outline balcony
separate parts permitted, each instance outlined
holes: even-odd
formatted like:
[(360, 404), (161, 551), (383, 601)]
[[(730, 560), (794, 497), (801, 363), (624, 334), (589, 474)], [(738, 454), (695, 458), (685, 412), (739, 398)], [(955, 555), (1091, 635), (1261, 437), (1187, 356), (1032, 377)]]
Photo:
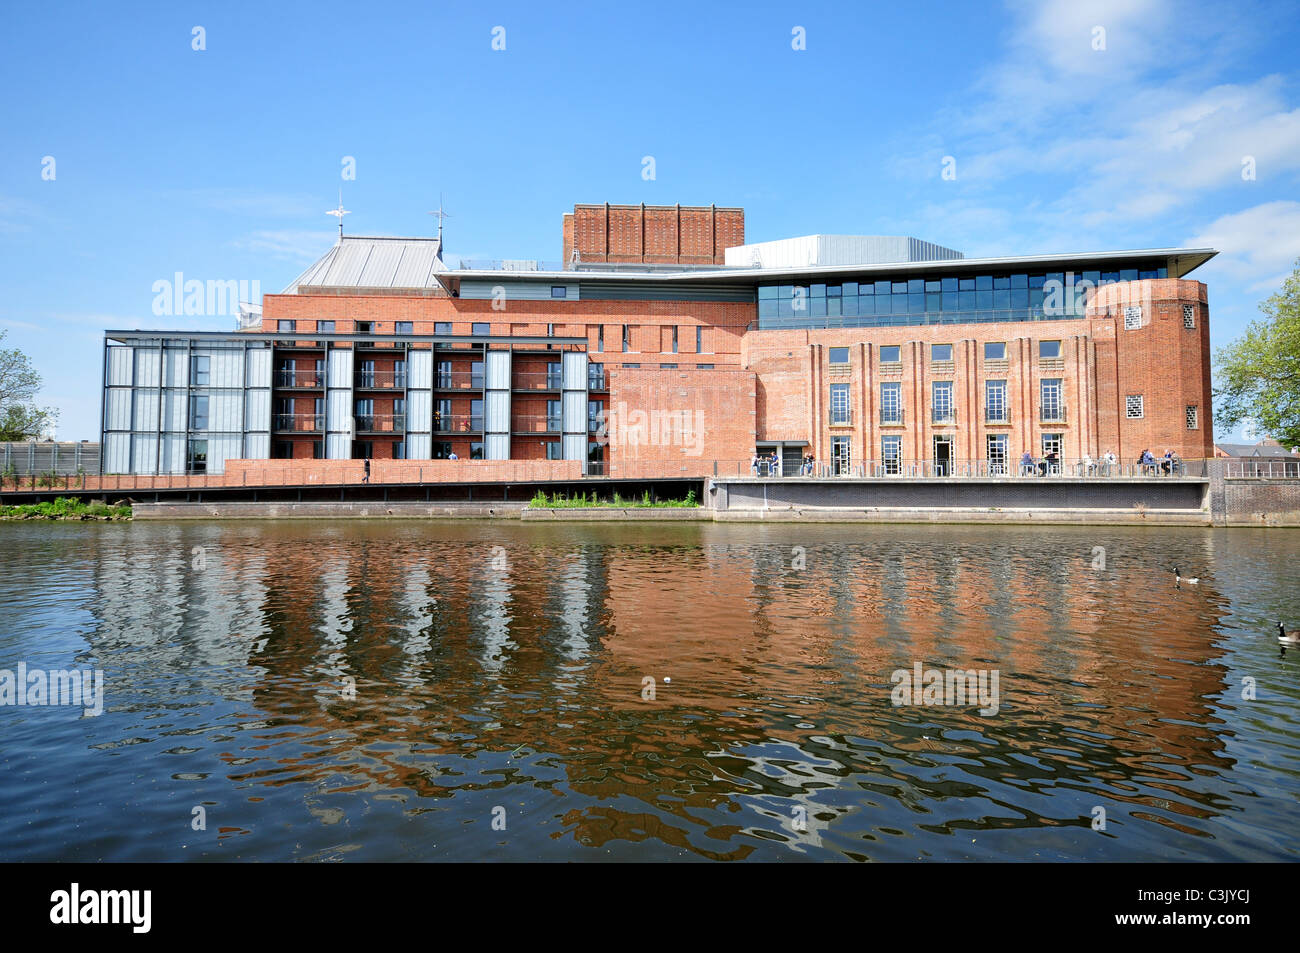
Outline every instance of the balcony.
[(905, 423), (905, 414), (900, 408), (896, 410), (882, 410), (880, 420), (881, 426), (903, 426)]
[(325, 380), (323, 372), (314, 370), (298, 370), (282, 368), (275, 371), (274, 380), (274, 386), (282, 388), (302, 388), (319, 389), (325, 387)]
[(434, 384), (435, 389), (444, 390), (482, 390), (484, 386), (484, 375), (482, 371), (445, 371), (440, 369), (435, 373)]
[(517, 433), (544, 433), (557, 434), (562, 432), (562, 416), (548, 414), (546, 415), (515, 415), (512, 420), (512, 432)]
[(1050, 406), (1040, 408), (1039, 419), (1040, 423), (1066, 423), (1067, 419), (1066, 408), (1063, 405), (1054, 407)]
[(406, 414), (380, 414), (358, 415), (354, 418), (356, 426), (356, 432), (360, 434), (373, 433), (404, 433), (406, 429)]
[(830, 426), (851, 426), (852, 422), (851, 413), (846, 411), (832, 411), (829, 420)]
[(324, 429), (324, 414), (319, 414), (276, 413), (274, 420), (274, 428), (276, 432), (311, 433), (321, 433)]
[(589, 391), (605, 391), (609, 388), (606, 375), (602, 374), (589, 374), (587, 385)]
[(403, 369), (387, 370), (358, 371), (354, 376), (354, 388), (360, 390), (386, 390), (403, 389), (407, 387), (407, 372)]
[(951, 409), (943, 410), (936, 408), (932, 408), (932, 424), (941, 425), (954, 425), (956, 421), (955, 412)]
[(1009, 414), (1006, 410), (996, 410), (986, 409), (984, 419), (985, 425), (1010, 425)]
[(562, 375), (558, 368), (554, 370), (540, 371), (521, 371), (514, 374), (513, 385), (514, 389), (523, 391), (534, 390), (562, 390)]
[(446, 415), (435, 413), (433, 421), (433, 429), (435, 433), (442, 434), (467, 433), (481, 433), (483, 429), (483, 414), (450, 414)]

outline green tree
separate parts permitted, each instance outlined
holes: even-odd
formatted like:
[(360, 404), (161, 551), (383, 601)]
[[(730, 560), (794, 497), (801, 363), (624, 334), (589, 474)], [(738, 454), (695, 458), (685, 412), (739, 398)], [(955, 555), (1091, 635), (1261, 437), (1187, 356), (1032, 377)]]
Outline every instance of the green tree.
[(1241, 338), (1219, 349), (1215, 356), (1215, 368), (1218, 385), (1215, 390), (1216, 422), (1231, 429), (1249, 417), (1264, 431), (1287, 447), (1300, 446), (1300, 258), (1292, 273), (1285, 281), (1281, 290), (1260, 303), (1260, 311), (1265, 317), (1252, 323)]
[[(35, 438), (56, 421), (58, 413), (55, 409), (35, 406), (33, 400), (41, 385), (41, 377), (31, 365), (29, 358), (18, 349), (7, 349), (0, 347), (0, 441), (15, 441)], [(9, 332), (0, 329), (0, 344)]]

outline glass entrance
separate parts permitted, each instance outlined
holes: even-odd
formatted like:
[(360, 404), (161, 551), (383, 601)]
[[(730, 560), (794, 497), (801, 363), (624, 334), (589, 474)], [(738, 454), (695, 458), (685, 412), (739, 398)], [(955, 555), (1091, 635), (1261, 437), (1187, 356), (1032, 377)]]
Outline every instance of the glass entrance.
[(947, 436), (934, 436), (934, 466), (935, 476), (952, 476), (952, 461), (953, 455), (952, 438)]

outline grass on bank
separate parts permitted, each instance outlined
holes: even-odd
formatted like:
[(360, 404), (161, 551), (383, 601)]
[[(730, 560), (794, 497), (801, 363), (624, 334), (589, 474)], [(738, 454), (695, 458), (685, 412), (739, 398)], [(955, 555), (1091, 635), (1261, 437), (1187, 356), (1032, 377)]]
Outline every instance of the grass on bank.
[(56, 520), (130, 520), (132, 515), (131, 507), (125, 504), (113, 506), (98, 502), (86, 503), (73, 498), (59, 498), (54, 501), (35, 504), (9, 505), (0, 505), (0, 519), (13, 520), (35, 519)]
[(690, 490), (684, 500), (662, 500), (652, 501), (648, 491), (641, 497), (624, 497), (616, 491), (611, 500), (600, 500), (595, 493), (589, 496), (585, 492), (575, 496), (548, 495), (543, 491), (539, 490), (529, 503), (530, 508), (545, 509), (580, 508), (696, 508), (699, 504), (694, 490)]

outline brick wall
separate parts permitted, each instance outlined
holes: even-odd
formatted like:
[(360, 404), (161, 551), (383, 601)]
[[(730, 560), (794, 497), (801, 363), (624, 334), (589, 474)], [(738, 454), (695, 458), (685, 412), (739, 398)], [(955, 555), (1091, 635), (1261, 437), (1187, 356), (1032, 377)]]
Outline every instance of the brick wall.
[(712, 460), (748, 460), (755, 446), (755, 374), (738, 370), (687, 371), (626, 369), (611, 372), (608, 415), (610, 477), (639, 476), (658, 466), (660, 475), (674, 476), (712, 473)]
[(680, 206), (602, 205), (575, 205), (573, 213), (565, 215), (563, 223), (563, 253), (566, 264), (570, 261), (575, 244), (582, 262), (634, 262), (708, 264), (724, 264), (726, 248), (744, 244), (744, 210), (739, 208)]

